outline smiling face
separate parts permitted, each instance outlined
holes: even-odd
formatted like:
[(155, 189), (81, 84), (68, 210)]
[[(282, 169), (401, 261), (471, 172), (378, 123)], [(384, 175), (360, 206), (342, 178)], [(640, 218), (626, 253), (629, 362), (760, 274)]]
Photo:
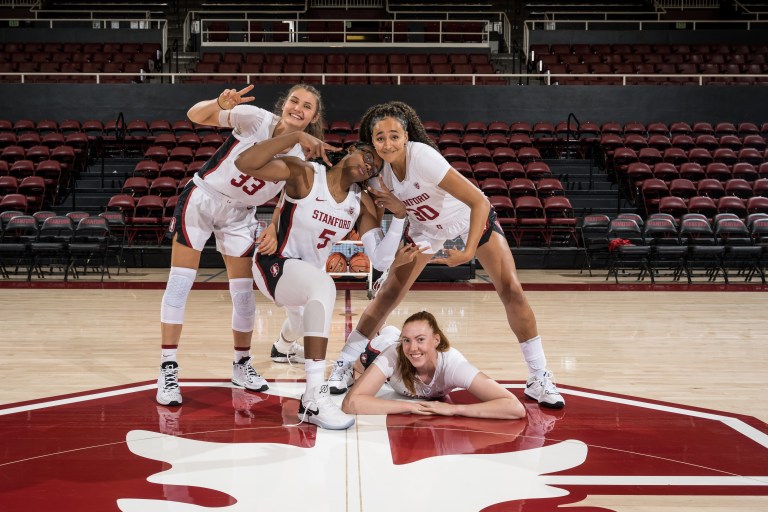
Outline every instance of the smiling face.
[(363, 145), (354, 149), (349, 155), (344, 158), (344, 165), (345, 172), (350, 174), (353, 178), (353, 182), (362, 182), (378, 176), (382, 169), (383, 165), (383, 161), (370, 146)]
[(372, 130), (372, 142), (377, 152), (381, 157), (386, 162), (396, 166), (405, 164), (406, 153), (405, 149), (408, 139), (407, 133), (400, 121), (393, 117), (385, 117), (373, 125)]
[(314, 120), (318, 113), (318, 99), (315, 94), (305, 89), (298, 87), (291, 91), (285, 101), (282, 108), (281, 119), (284, 124), (292, 130), (299, 131), (304, 131), (307, 126)]
[(416, 370), (417, 369), (436, 365), (437, 357), (437, 348), (440, 342), (440, 336), (434, 332), (428, 322), (423, 320), (419, 320), (404, 324), (401, 334), (401, 348), (403, 353)]

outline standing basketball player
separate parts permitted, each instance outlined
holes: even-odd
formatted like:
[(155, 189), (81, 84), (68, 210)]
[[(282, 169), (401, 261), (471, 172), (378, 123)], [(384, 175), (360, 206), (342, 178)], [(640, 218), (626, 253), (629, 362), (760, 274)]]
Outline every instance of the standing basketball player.
[[(278, 104), (279, 114), (241, 103), (252, 101), (253, 97), (244, 96), (254, 87), (250, 85), (239, 91), (232, 89), (224, 90), (216, 99), (201, 101), (188, 110), (188, 118), (195, 123), (232, 128), (232, 134), (187, 185), (180, 196), (168, 234), (173, 238), (170, 273), (161, 305), (161, 330), (162, 356), (156, 401), (162, 405), (181, 405), (182, 397), (178, 383), (177, 351), (183, 325), (187, 298), (195, 279), (202, 250), (212, 233), (216, 236), (217, 248), (225, 262), (233, 306), (232, 329), (234, 340), (234, 358), (232, 368), (232, 383), (256, 391), (268, 389), (267, 383), (251, 366), (250, 350), (255, 314), (251, 261), (254, 251), (255, 208), (274, 198), (282, 190), (283, 184), (255, 179), (240, 172), (234, 165), (235, 159), (245, 150), (255, 144), (283, 134), (304, 131), (322, 137), (323, 109), (319, 92), (310, 85), (295, 85)], [(303, 158), (301, 147), (295, 144), (283, 145), (279, 151), (297, 158)], [(271, 239), (263, 236), (259, 251), (274, 251), (274, 231)]]
[(325, 263), (335, 244), (344, 238), (356, 225), (366, 252), (375, 268), (384, 269), (393, 261), (401, 239), (406, 215), (405, 206), (381, 185), (382, 192), (371, 192), (374, 198), (393, 212), (394, 218), (386, 234), (382, 235), (371, 195), (363, 193), (360, 184), (378, 176), (383, 162), (370, 144), (360, 143), (351, 147), (349, 153), (329, 169), (320, 164), (290, 157), (274, 158), (284, 148), (300, 143), (306, 157), (319, 156), (326, 160), (325, 149), (332, 149), (318, 139), (302, 132), (293, 132), (255, 145), (237, 158), (236, 165), (242, 172), (265, 181), (285, 181), (277, 231), (278, 250), (273, 255), (255, 254), (253, 266), (253, 275), (259, 289), (276, 304), (286, 309), (288, 319), (283, 325), (283, 335), (288, 339), (304, 338), (306, 388), (300, 400), (299, 417), (327, 429), (346, 429), (354, 423), (354, 418), (346, 414), (331, 400), (325, 378), (325, 360), (332, 313), (336, 298), (336, 289), (333, 280), (325, 271)]
[(545, 407), (563, 408), (564, 400), (555, 385), (545, 357), (534, 314), (523, 292), (510, 248), (485, 195), (452, 167), (437, 150), (414, 110), (403, 102), (391, 102), (370, 107), (361, 121), (360, 140), (372, 143), (385, 163), (382, 173), (383, 184), (406, 205), (410, 224), (405, 237), (428, 250), (416, 256), (412, 262), (392, 269), (375, 297), (362, 314), (356, 328), (350, 335), (329, 379), (330, 391), (336, 394), (344, 393), (353, 382), (353, 364), (389, 315), (400, 302), (434, 254), (441, 249), (446, 241), (461, 237), (466, 244), (463, 250), (446, 250), (447, 257), (435, 261), (452, 266), (466, 263), (476, 256), (489, 276), (504, 306), (508, 322), (520, 345), (529, 371), (525, 395)]

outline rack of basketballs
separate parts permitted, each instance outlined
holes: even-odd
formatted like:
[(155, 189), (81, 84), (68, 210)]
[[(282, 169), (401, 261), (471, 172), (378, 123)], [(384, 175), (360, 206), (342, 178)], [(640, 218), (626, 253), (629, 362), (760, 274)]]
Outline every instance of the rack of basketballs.
[(371, 265), (368, 257), (364, 252), (363, 245), (356, 230), (352, 230), (345, 238), (334, 246), (333, 251), (329, 256), (326, 262), (326, 272), (334, 278), (353, 277), (359, 279), (366, 279), (369, 293), (372, 289), (373, 282)]

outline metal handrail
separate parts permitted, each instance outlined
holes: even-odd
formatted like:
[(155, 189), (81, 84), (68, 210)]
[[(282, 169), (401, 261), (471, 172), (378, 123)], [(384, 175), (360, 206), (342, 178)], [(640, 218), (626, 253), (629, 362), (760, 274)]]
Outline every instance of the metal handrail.
[[(275, 22), (291, 22), (294, 28), (292, 40), (276, 43), (282, 46), (291, 45), (312, 45), (313, 43), (297, 41), (299, 37), (317, 33), (304, 30), (298, 30), (299, 24), (315, 21), (339, 22), (343, 28), (342, 32), (321, 32), (325, 35), (342, 35), (342, 41), (346, 42), (346, 34), (350, 32), (356, 35), (372, 35), (389, 36), (391, 41), (385, 42), (367, 43), (376, 45), (389, 44), (395, 44), (395, 35), (435, 35), (431, 32), (395, 32), (395, 23), (439, 23), (438, 33), (442, 45), (442, 23), (471, 22), (498, 23), (507, 48), (511, 45), (511, 25), (505, 13), (501, 12), (480, 13), (477, 17), (471, 17), (467, 14), (462, 18), (453, 18), (444, 20), (432, 18), (426, 19), (337, 19), (308, 20), (300, 17), (301, 13), (293, 11), (280, 14), (253, 11), (249, 12), (213, 11), (189, 11), (183, 21), (183, 47), (188, 48), (193, 33), (192, 28), (194, 24), (199, 24), (199, 33), (218, 33), (206, 31), (204, 25), (212, 23)], [(203, 40), (203, 45), (209, 44), (222, 45), (255, 45), (274, 46), (275, 42), (263, 43), (251, 40), (251, 30), (230, 30), (226, 32), (234, 42), (222, 42), (208, 43)], [(349, 22), (390, 23), (390, 29), (385, 31), (372, 31), (346, 30)], [(482, 43), (458, 43), (466, 46), (474, 44), (489, 45), (490, 31), (485, 27), (481, 33)], [(434, 42), (426, 43), (401, 43), (433, 47)], [(351, 44), (361, 46), (367, 44), (356, 42)], [(319, 43), (325, 46), (329, 43)]]
[[(435, 73), (423, 74), (373, 73), (147, 73), (143, 74), (144, 79), (170, 77), (170, 83), (178, 83), (177, 78), (204, 77), (244, 77), (244, 83), (258, 83), (260, 77), (295, 77), (297, 83), (303, 77), (312, 77), (321, 78), (321, 85), (326, 85), (326, 77), (385, 77), (396, 78), (397, 85), (402, 85), (402, 78), (432, 77), (449, 78), (472, 78), (472, 85), (478, 85), (477, 78), (527, 79), (541, 82), (541, 85), (557, 85), (557, 78), (582, 78), (586, 79), (601, 78), (621, 78), (623, 86), (627, 85), (627, 79), (638, 78), (696, 78), (700, 86), (705, 85), (704, 81), (708, 79), (723, 78), (763, 78), (768, 79), (768, 74), (566, 74), (554, 74), (548, 73), (506, 73), (484, 74), (479, 73), (469, 74), (441, 74)], [(103, 72), (91, 73), (10, 72), (0, 72), (1, 76), (19, 76), (22, 83), (26, 83), (25, 77), (32, 76), (71, 76), (94, 77), (95, 83), (101, 83), (101, 77), (132, 77), (139, 76), (134, 73), (107, 73)]]
[(557, 25), (568, 24), (568, 29), (588, 31), (592, 29), (600, 30), (602, 26), (610, 25), (610, 30), (621, 30), (620, 24), (631, 25), (623, 30), (641, 31), (646, 30), (653, 30), (653, 25), (665, 25), (660, 30), (666, 30), (671, 23), (683, 23), (692, 30), (705, 30), (708, 25), (731, 26), (735, 29), (758, 30), (768, 29), (768, 21), (752, 20), (727, 20), (723, 21), (711, 20), (693, 20), (689, 19), (656, 21), (640, 20), (596, 20), (560, 20), (556, 22), (549, 20), (524, 20), (523, 25), (523, 48), (528, 56), (530, 47), (530, 32), (535, 31), (536, 24), (551, 24), (542, 28), (548, 31), (555, 30)]

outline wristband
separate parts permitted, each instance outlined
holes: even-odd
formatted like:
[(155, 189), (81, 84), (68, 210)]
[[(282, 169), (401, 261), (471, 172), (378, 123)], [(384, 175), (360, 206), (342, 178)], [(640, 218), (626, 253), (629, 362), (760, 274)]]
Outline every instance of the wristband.
[(228, 110), (222, 106), (221, 105), (219, 101), (219, 97), (217, 97), (216, 102), (217, 100), (217, 105), (219, 106), (221, 110)]

